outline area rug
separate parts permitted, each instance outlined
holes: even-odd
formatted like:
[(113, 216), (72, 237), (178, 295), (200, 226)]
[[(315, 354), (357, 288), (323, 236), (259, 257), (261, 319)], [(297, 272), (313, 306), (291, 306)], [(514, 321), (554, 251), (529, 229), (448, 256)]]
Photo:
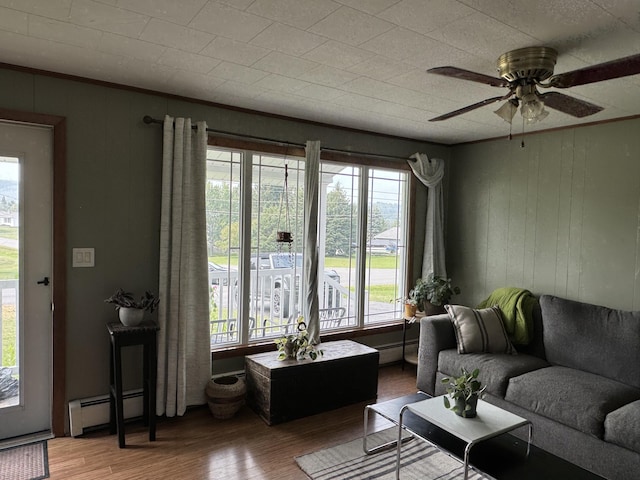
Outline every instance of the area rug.
[(0, 480), (37, 480), (49, 478), (49, 474), (47, 444), (45, 440), (32, 443), (0, 450)]
[[(397, 450), (394, 448), (371, 455), (364, 455), (362, 437), (350, 442), (305, 455), (296, 458), (299, 467), (313, 480), (373, 480), (395, 480), (396, 454)], [(464, 476), (463, 464), (429, 444), (418, 439), (403, 444), (402, 449), (400, 479), (405, 480), (413, 479), (428, 480), (462, 480)], [(394, 427), (370, 436), (367, 443), (369, 448), (397, 438), (397, 431)], [(469, 469), (469, 480), (490, 480), (493, 478)]]

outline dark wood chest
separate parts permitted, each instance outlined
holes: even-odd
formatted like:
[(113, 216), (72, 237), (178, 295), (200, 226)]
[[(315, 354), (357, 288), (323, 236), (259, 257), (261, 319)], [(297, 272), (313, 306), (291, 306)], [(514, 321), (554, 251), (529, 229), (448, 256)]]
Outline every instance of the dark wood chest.
[(276, 351), (245, 356), (245, 368), (247, 383), (247, 401), (250, 407), (260, 415), (267, 424), (271, 425), (341, 407), (350, 404), (375, 399), (377, 395), (379, 352), (372, 348), (349, 340), (321, 343), (324, 355), (316, 360), (290, 360), (278, 361)]

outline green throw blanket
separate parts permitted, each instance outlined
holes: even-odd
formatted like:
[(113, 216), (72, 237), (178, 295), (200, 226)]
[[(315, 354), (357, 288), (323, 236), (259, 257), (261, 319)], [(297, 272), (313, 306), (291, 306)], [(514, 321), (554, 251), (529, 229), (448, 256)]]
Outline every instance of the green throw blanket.
[(513, 287), (505, 287), (494, 290), (487, 299), (480, 303), (477, 308), (488, 308), (497, 305), (502, 312), (506, 330), (514, 344), (525, 345), (529, 344), (532, 338), (533, 332), (533, 309), (537, 301), (536, 297), (529, 291), (524, 289)]

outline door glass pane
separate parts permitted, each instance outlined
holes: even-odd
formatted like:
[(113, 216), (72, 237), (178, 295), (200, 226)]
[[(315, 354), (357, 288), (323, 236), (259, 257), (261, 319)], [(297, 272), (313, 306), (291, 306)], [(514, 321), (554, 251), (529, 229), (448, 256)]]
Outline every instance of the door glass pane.
[(0, 408), (18, 405), (20, 401), (20, 395), (19, 335), (20, 331), (18, 319), (19, 249), (19, 182), (20, 174), (18, 158), (0, 156), (0, 336), (2, 340), (0, 347)]

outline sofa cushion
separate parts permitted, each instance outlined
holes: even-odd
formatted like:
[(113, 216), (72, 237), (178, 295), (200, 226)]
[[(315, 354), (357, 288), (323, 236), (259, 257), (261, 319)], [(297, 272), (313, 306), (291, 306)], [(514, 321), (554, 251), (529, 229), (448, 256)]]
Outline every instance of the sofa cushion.
[(640, 430), (640, 400), (626, 405), (614, 411), (607, 416), (605, 420), (605, 430), (604, 439), (608, 442), (627, 448), (640, 454), (640, 437), (638, 433)]
[(604, 424), (606, 416), (626, 404), (640, 399), (640, 390), (610, 379), (590, 373), (559, 366), (552, 366), (524, 374), (510, 379), (507, 388), (505, 399), (523, 408), (599, 438), (604, 438)]
[(550, 363), (578, 369), (597, 374), (640, 388), (640, 312), (631, 312), (612, 309), (605, 307), (583, 303), (543, 294), (539, 299), (543, 322), (543, 336), (546, 358)]
[(440, 351), (438, 361), (438, 370), (443, 374), (449, 376), (460, 376), (462, 368), (472, 372), (477, 367), (480, 371), (479, 378), (483, 384), (487, 386), (487, 392), (504, 399), (509, 378), (531, 371), (549, 366), (547, 362), (537, 357), (529, 355), (489, 354), (484, 353), (461, 355), (455, 349)]
[(472, 309), (468, 307), (457, 305), (444, 305), (453, 324), (457, 341), (458, 353), (462, 354), (475, 353), (505, 353), (509, 354), (516, 353), (510, 341), (503, 324), (502, 315), (498, 306), (484, 309)]

